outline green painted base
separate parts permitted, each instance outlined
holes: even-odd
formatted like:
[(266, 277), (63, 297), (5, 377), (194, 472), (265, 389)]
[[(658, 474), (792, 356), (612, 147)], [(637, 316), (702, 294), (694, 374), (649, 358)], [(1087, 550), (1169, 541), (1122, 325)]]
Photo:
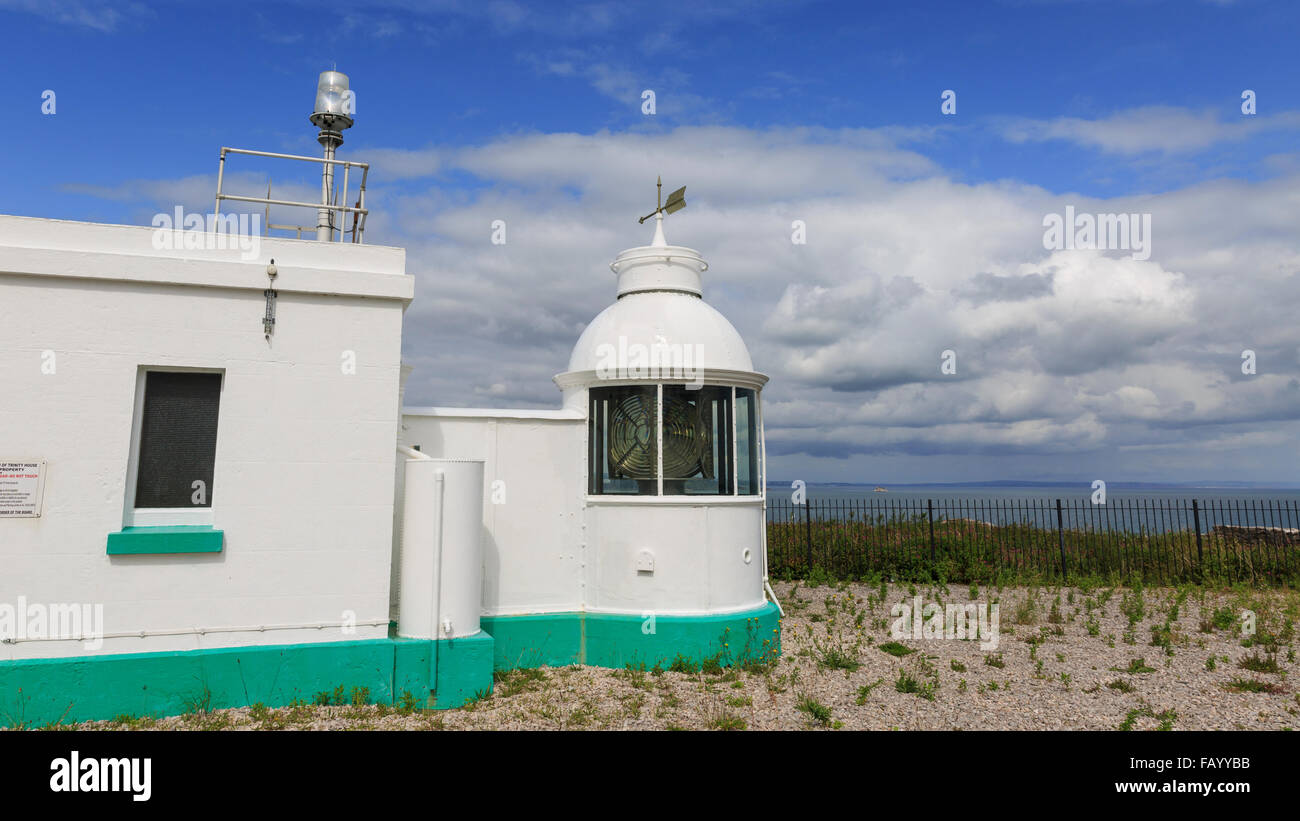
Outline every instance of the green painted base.
[(189, 712), (264, 704), (270, 708), (317, 701), (319, 694), (340, 692), (349, 701), (355, 689), (366, 688), (369, 703), (402, 704), (409, 692), (423, 708), (451, 709), (492, 691), (492, 670), (582, 664), (620, 669), (628, 665), (733, 664), (774, 659), (780, 653), (780, 619), (775, 605), (733, 614), (695, 617), (665, 616), (654, 618), (581, 612), (482, 618), (482, 631), (466, 638), (434, 641), (395, 637), (358, 641), (223, 648), (188, 651), (84, 656), (71, 658), (0, 661), (0, 727), (32, 727), (129, 716), (168, 716)]
[(703, 616), (660, 616), (653, 619), (641, 616), (575, 612), (513, 616), (482, 617), (480, 627), (494, 638), (494, 669), (501, 670), (532, 667), (582, 664), (620, 669), (630, 664), (652, 667), (657, 663), (667, 668), (675, 662), (698, 665), (715, 660), (720, 666), (773, 659), (780, 654), (780, 617), (775, 604), (768, 603), (757, 609), (730, 614)]
[(493, 637), (481, 630), (472, 636), (438, 641), (394, 638), (394, 678), (393, 691), (399, 700), (405, 692), (428, 693), (427, 707), (438, 709), (456, 708), (482, 695), (490, 695), (493, 687)]
[(161, 717), (199, 710), (248, 706), (259, 702), (269, 707), (287, 706), (297, 701), (312, 703), (320, 693), (333, 693), (341, 686), (346, 699), (351, 699), (354, 688), (366, 688), (369, 703), (400, 703), (408, 691), (423, 705), (441, 709), (457, 707), (481, 693), (490, 692), (492, 684), (493, 638), (483, 631), (465, 638), (437, 641), (394, 638), (324, 643), (223, 648), (176, 652), (123, 654), (0, 662), (0, 727), (39, 727), (51, 724), (115, 718), (121, 715)]

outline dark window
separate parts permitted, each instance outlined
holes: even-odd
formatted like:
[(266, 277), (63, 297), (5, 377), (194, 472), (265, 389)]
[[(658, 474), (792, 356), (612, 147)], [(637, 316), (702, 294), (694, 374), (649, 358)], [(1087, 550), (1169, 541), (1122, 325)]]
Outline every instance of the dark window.
[[(742, 389), (743, 407), (732, 410), (732, 387), (664, 385), (660, 407), (657, 385), (622, 386), (590, 389), (589, 418), (589, 494), (657, 495), (659, 482), (658, 467), (662, 460), (664, 496), (736, 494), (733, 469), (736, 440), (740, 445), (742, 494), (757, 494), (757, 463), (756, 394)], [(658, 451), (661, 436), (662, 459)]]
[(594, 389), (590, 390), (589, 428), (590, 494), (656, 495), (658, 491), (657, 423), (657, 387), (651, 386), (626, 386)]
[(732, 476), (732, 440), (731, 387), (664, 385), (664, 420), (663, 445), (664, 495), (733, 495)]
[(757, 495), (759, 491), (759, 465), (758, 446), (757, 401), (756, 392), (750, 389), (737, 388), (735, 403), (738, 493), (742, 495)]
[(211, 507), (219, 403), (222, 374), (208, 373), (151, 371), (147, 373), (141, 426), (135, 508)]

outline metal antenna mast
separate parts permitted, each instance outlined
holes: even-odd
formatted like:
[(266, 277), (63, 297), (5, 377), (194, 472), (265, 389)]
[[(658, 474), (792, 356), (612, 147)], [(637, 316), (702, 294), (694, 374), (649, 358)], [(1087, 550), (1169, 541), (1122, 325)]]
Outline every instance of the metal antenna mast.
[(321, 205), (326, 206), (318, 210), (317, 237), (318, 241), (332, 241), (334, 228), (332, 204), (334, 184), (334, 159), (337, 148), (343, 144), (342, 131), (353, 125), (354, 98), (350, 90), (348, 76), (336, 71), (320, 73), (315, 108), (310, 121), (321, 129), (317, 139), (324, 149)]

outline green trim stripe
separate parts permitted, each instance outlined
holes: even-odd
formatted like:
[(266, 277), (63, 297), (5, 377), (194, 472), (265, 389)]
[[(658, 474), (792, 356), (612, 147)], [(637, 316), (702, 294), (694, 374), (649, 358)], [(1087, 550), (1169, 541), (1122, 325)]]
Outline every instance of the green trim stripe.
[(209, 526), (193, 526), (126, 527), (119, 531), (108, 534), (107, 545), (107, 555), (117, 555), (196, 553), (207, 553), (222, 552), (224, 532)]
[(51, 723), (109, 719), (120, 715), (161, 717), (201, 709), (217, 709), (248, 706), (259, 702), (271, 707), (287, 706), (297, 700), (310, 704), (319, 692), (331, 692), (341, 684), (349, 694), (354, 687), (367, 689), (371, 703), (398, 703), (408, 690), (430, 706), (441, 708), (459, 707), (477, 693), (491, 690), (492, 637), (482, 631), (469, 637), (447, 640), (380, 639), (322, 643), (239, 647), (170, 652), (98, 655), (69, 658), (0, 661), (0, 726), (40, 727)]
[(699, 616), (657, 616), (653, 620), (636, 615), (575, 612), (481, 617), (481, 628), (494, 637), (494, 668), (500, 670), (530, 667), (582, 664), (620, 669), (630, 664), (669, 665), (679, 658), (698, 664), (715, 658), (723, 666), (780, 655), (780, 615), (775, 605), (769, 602), (758, 608), (737, 613)]
[(617, 668), (628, 665), (669, 666), (680, 658), (698, 664), (712, 660), (724, 666), (775, 657), (780, 651), (780, 617), (774, 604), (731, 615), (645, 617), (581, 612), (483, 617), (481, 631), (469, 637), (437, 641), (397, 638), (303, 644), (251, 646), (168, 652), (98, 655), (67, 658), (0, 661), (0, 726), (39, 727), (52, 723), (110, 719), (120, 715), (161, 717), (197, 710), (248, 706), (259, 702), (271, 707), (287, 706), (297, 700), (311, 704), (317, 693), (365, 687), (374, 703), (399, 703), (408, 691), (434, 709), (455, 708), (492, 689), (492, 670), (579, 664)]

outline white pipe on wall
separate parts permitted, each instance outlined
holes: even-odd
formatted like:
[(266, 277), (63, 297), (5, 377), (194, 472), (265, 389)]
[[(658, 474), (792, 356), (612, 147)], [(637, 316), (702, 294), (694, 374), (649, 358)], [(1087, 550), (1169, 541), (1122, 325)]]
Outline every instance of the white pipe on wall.
[(785, 616), (784, 611), (771, 586), (769, 581), (765, 576), (764, 581), (764, 587), (768, 594), (773, 604), (776, 606), (781, 617)]
[(389, 620), (370, 620), (316, 622), (289, 624), (273, 624), (249, 626), (180, 628), (155, 630), (144, 630), (70, 636), (31, 638), (19, 638), (13, 637), (0, 640), (0, 644), (13, 644), (39, 642), (79, 641), (89, 641), (99, 639), (139, 638), (167, 636), (202, 635), (221, 633), (258, 632), (285, 630), (314, 629), (338, 629), (388, 625)]
[(478, 632), (481, 601), (482, 571), (481, 543), (484, 465), (483, 460), (435, 459), (408, 448), (399, 448), (408, 458), (405, 468), (398, 635), (432, 640), (467, 636)]
[(437, 463), (445, 475), (440, 507), (440, 522), (443, 532), (439, 565), (437, 624), (439, 638), (463, 637), (479, 633), (482, 595), (483, 559), (482, 549), (485, 461), (477, 459), (438, 459)]
[(759, 492), (763, 500), (763, 510), (761, 532), (763, 563), (763, 585), (767, 594), (776, 606), (781, 617), (786, 615), (770, 584), (768, 562), (767, 513), (765, 431), (763, 425), (763, 413), (761, 391), (754, 391), (755, 398), (754, 402), (758, 425), (760, 471), (759, 469)]
[(430, 629), (434, 616), (434, 589), (431, 584), (436, 574), (436, 545), (441, 536), (437, 518), (439, 498), (436, 485), (441, 474), (431, 459), (418, 454), (405, 463), (399, 603), (398, 614), (398, 634), (404, 637), (433, 639), (437, 637)]
[(443, 543), (445, 473), (441, 470), (435, 470), (435, 492), (434, 503), (436, 510), (436, 529), (437, 533), (433, 576), (429, 579), (434, 595), (433, 620), (430, 626), (430, 635), (436, 638), (444, 632), (440, 629), (441, 619), (443, 567)]

